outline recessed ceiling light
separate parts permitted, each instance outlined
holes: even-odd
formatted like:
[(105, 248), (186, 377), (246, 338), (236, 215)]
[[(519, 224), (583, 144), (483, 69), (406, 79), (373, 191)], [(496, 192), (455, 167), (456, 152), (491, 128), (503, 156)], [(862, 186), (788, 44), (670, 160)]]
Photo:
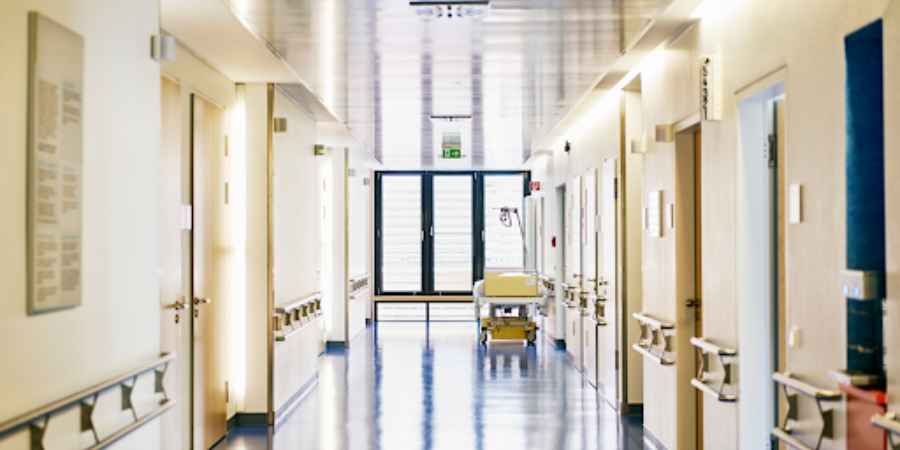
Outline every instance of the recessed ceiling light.
[(450, 18), (474, 17), (484, 15), (489, 8), (490, 4), (490, 0), (446, 0), (442, 1), (428, 0), (413, 0), (409, 2), (410, 6), (416, 9), (416, 14), (423, 17)]

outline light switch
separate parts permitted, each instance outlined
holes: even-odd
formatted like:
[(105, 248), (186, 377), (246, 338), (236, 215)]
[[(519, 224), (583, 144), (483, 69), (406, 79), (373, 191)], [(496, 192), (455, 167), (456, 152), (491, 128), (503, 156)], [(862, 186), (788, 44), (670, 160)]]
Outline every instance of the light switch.
[(788, 212), (789, 224), (799, 224), (802, 220), (802, 188), (800, 184), (791, 184), (789, 187)]
[(192, 230), (193, 220), (192, 205), (187, 204), (183, 204), (181, 209), (182, 215), (181, 221), (182, 223), (182, 230), (186, 230), (188, 231)]
[(788, 336), (788, 348), (799, 348), (801, 344), (800, 340), (801, 336), (800, 328), (796, 325), (791, 327)]

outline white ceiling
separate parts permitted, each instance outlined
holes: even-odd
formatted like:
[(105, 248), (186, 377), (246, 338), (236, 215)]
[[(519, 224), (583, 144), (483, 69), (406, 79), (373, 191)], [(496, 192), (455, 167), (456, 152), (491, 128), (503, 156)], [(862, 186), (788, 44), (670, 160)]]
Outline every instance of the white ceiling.
[[(589, 89), (596, 78), (614, 62), (628, 42), (668, 0), (491, 0), (490, 9), (481, 15), (449, 18), (426, 17), (406, 0), (163, 0), (163, 25), (181, 39), (184, 32), (196, 37), (187, 44), (200, 54), (227, 55), (238, 50), (209, 27), (207, 12), (184, 7), (188, 3), (221, 3), (289, 69), (261, 65), (278, 73), (266, 81), (295, 82), (297, 76), (328, 109), (347, 123), (354, 135), (388, 168), (517, 168), (533, 150), (532, 141), (559, 121), (565, 111)], [(441, 130), (455, 128), (462, 123), (464, 161), (443, 161), (438, 157)], [(431, 120), (430, 115), (471, 115), (471, 119), (451, 124)], [(219, 67), (229, 76), (242, 70)], [(244, 73), (244, 81), (255, 74)]]

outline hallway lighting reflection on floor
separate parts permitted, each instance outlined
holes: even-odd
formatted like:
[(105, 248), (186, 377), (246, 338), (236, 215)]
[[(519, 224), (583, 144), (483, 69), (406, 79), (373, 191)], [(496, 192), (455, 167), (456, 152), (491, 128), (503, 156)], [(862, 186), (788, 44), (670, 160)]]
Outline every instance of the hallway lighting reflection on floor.
[(239, 428), (214, 450), (303, 449), (342, 450), (415, 450), (574, 449), (631, 450), (644, 448), (640, 418), (619, 418), (566, 359), (566, 355), (541, 338), (534, 348), (516, 344), (492, 344), (485, 348), (477, 344), (477, 332), (473, 323), (432, 323), (382, 323), (370, 327), (351, 343), (351, 351), (325, 354), (321, 359), (318, 385), (270, 436), (265, 428)]

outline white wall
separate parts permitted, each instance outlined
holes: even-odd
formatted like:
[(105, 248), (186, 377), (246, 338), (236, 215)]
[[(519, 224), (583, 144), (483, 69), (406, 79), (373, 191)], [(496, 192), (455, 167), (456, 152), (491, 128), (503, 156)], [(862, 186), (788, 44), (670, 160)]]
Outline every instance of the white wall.
[[(844, 265), (844, 144), (845, 140), (843, 35), (881, 16), (888, 1), (822, 0), (812, 8), (805, 2), (723, 0), (705, 2), (702, 20), (644, 63), (641, 76), (643, 132), (653, 136), (655, 125), (674, 124), (699, 112), (699, 57), (710, 53), (721, 60), (723, 121), (702, 123), (703, 145), (703, 279), (702, 294), (705, 319), (702, 334), (720, 344), (741, 348), (737, 329), (754, 325), (739, 320), (736, 298), (738, 159), (739, 152), (736, 92), (772, 72), (786, 67), (786, 129), (785, 184), (800, 183), (804, 192), (804, 222), (786, 229), (787, 326), (801, 329), (800, 346), (788, 350), (787, 368), (823, 386), (834, 386), (826, 372), (845, 367), (845, 343), (845, 302), (822, 300), (842, 298), (837, 277)], [(683, 316), (672, 273), (679, 260), (674, 245), (644, 241), (644, 309), (668, 319)], [(645, 426), (670, 449), (685, 448), (670, 421), (677, 413), (674, 371), (648, 369), (645, 376), (645, 411)], [(738, 448), (737, 408), (704, 398), (705, 448)], [(644, 191), (659, 190), (672, 194), (676, 188), (674, 144), (650, 142), (644, 161)], [(557, 153), (555, 167), (586, 166), (577, 135), (587, 132), (575, 129), (563, 138), (573, 141), (573, 154), (566, 159)], [(833, 446), (843, 448), (843, 414), (836, 415), (838, 437)], [(602, 151), (603, 135), (588, 139), (594, 152)], [(595, 121), (605, 119), (586, 112), (581, 116)], [(566, 178), (572, 175), (567, 168), (555, 172)], [(767, 437), (756, 436), (752, 443)]]
[[(0, 52), (6, 60), (0, 68), (0, 118), (3, 140), (0, 168), (0, 203), (7, 219), (0, 221), (0, 248), (4, 249), (0, 273), (0, 285), (4, 286), (5, 299), (0, 305), (0, 339), (3, 357), (0, 368), (0, 420), (60, 398), (159, 356), (160, 313), (157, 272), (157, 205), (160, 129), (159, 101), (160, 68), (149, 56), (149, 37), (157, 31), (159, 14), (157, 1), (73, 0), (21, 0), (0, 2)], [(82, 307), (32, 317), (26, 316), (26, 226), (26, 161), (27, 11), (36, 10), (84, 36), (84, 86)], [(50, 425), (51, 442), (70, 448), (78, 426), (76, 410)], [(158, 448), (159, 424), (153, 423), (120, 442), (119, 448)], [(121, 419), (117, 390), (101, 398), (96, 420)], [(0, 449), (28, 448), (26, 432), (0, 443)], [(146, 401), (152, 393), (152, 376), (141, 379), (138, 397)]]
[[(900, 192), (900, 153), (890, 150), (900, 148), (900, 72), (900, 0), (893, 0), (885, 13), (884, 57), (885, 61), (885, 135), (886, 201), (887, 289), (888, 297), (886, 301), (885, 339), (889, 349), (896, 349), (895, 343), (900, 342), (900, 300), (898, 296), (900, 290), (900, 224), (900, 201), (890, 194)], [(900, 351), (889, 351), (886, 357), (889, 409), (895, 411), (900, 410)]]
[(267, 332), (268, 308), (267, 302), (268, 252), (267, 201), (267, 138), (268, 134), (267, 113), (268, 103), (267, 84), (248, 84), (238, 86), (237, 95), (242, 99), (246, 120), (244, 147), (245, 157), (244, 179), (246, 206), (245, 228), (246, 232), (245, 250), (246, 326), (247, 333), (245, 353), (246, 369), (245, 399), (239, 411), (250, 413), (265, 413), (268, 409), (268, 353), (269, 337)]
[(349, 198), (348, 213), (349, 221), (348, 236), (350, 248), (349, 272), (352, 278), (367, 274), (368, 270), (367, 257), (368, 259), (369, 237), (368, 215), (369, 195), (369, 189), (371, 182), (365, 186), (363, 180), (370, 177), (368, 163), (359, 152), (350, 152), (350, 170), (355, 174), (349, 178), (348, 188)]
[[(371, 180), (366, 155), (361, 152), (355, 152), (351, 150), (349, 160), (350, 169), (353, 175), (348, 178), (348, 204), (347, 208), (348, 222), (348, 240), (349, 252), (348, 273), (351, 278), (358, 278), (368, 276), (369, 270), (369, 242), (370, 232), (369, 213), (370, 191), (371, 182), (364, 184), (365, 179)], [(349, 299), (348, 318), (348, 340), (350, 341), (364, 329), (366, 317), (370, 309), (371, 295), (372, 290), (366, 289), (356, 293)], [(369, 287), (374, 282), (374, 278), (369, 277)]]
[[(844, 186), (843, 35), (879, 16), (886, 2), (833, 0), (817, 2), (815, 9), (793, 1), (720, 1), (701, 22), (647, 64), (642, 80), (645, 127), (650, 132), (656, 124), (671, 124), (698, 112), (698, 61), (700, 54), (716, 54), (722, 61), (724, 121), (703, 123), (703, 281), (704, 317), (703, 334), (724, 345), (740, 345), (737, 328), (754, 325), (740, 321), (736, 311), (736, 178), (738, 148), (735, 91), (782, 67), (787, 67), (786, 155), (785, 182), (804, 184), (806, 221), (786, 229), (787, 327), (797, 326), (803, 334), (802, 345), (789, 351), (787, 369), (805, 376), (822, 386), (832, 386), (826, 371), (845, 367), (844, 354), (845, 336), (844, 302), (821, 300), (841, 298), (837, 276), (844, 263)], [(736, 410), (705, 398), (705, 442), (708, 448), (737, 448)], [(672, 251), (645, 252), (645, 268), (659, 274), (676, 261)], [(645, 172), (648, 189), (673, 190), (675, 180), (659, 176), (655, 168)], [(654, 144), (645, 158), (648, 165), (662, 168), (667, 162), (666, 144)], [(645, 299), (663, 299), (669, 286), (651, 277), (645, 284)], [(666, 375), (648, 372), (647, 385), (666, 385)], [(670, 400), (656, 401), (654, 407), (673, 414), (676, 407)], [(843, 447), (843, 418), (837, 415), (837, 448)], [(670, 449), (678, 446), (673, 436), (659, 436)], [(657, 305), (661, 311), (674, 311), (675, 303)], [(645, 422), (652, 432), (662, 434), (652, 420)]]
[(316, 125), (310, 114), (292, 100), (276, 90), (274, 109), (274, 117), (287, 119), (287, 132), (273, 134), (274, 169), (273, 192), (274, 259), (275, 305), (297, 300), (320, 290), (317, 275), (321, 269), (319, 262), (319, 223), (318, 219), (319, 193), (317, 186), (315, 157), (312, 149), (316, 141)]
[(331, 175), (330, 177), (331, 185), (328, 191), (329, 198), (329, 216), (332, 234), (331, 247), (332, 256), (329, 266), (324, 269), (330, 272), (330, 289), (324, 292), (325, 296), (323, 310), (326, 315), (325, 321), (326, 325), (325, 339), (330, 342), (347, 342), (348, 318), (348, 283), (349, 277), (348, 268), (349, 245), (347, 241), (348, 219), (346, 210), (348, 205), (348, 189), (349, 149), (341, 147), (330, 149), (329, 155)]
[[(319, 190), (317, 183), (317, 167), (313, 150), (317, 134), (315, 121), (303, 106), (276, 90), (274, 98), (274, 117), (287, 119), (287, 132), (273, 133), (273, 170), (274, 286), (276, 306), (296, 301), (320, 290), (319, 275), (321, 271), (320, 254)], [(311, 382), (316, 375), (321, 332), (318, 324), (313, 322), (303, 326), (303, 330), (291, 335), (286, 341), (274, 343), (273, 397), (275, 411), (279, 410), (297, 393)]]

